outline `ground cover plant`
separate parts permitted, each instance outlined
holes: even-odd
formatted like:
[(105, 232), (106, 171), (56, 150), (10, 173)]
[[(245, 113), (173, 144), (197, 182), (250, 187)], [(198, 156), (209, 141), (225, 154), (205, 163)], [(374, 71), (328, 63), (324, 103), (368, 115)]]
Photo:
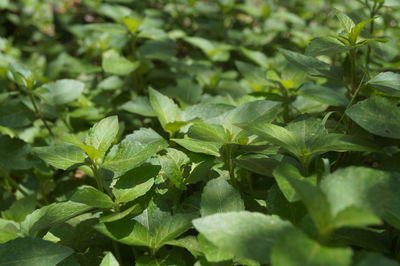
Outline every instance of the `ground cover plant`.
[(399, 265), (400, 259), (400, 54), (400, 2), (396, 0), (323, 1), (195, 0), (62, 0), (0, 0), (0, 265), (69, 265), (193, 265), (354, 266)]

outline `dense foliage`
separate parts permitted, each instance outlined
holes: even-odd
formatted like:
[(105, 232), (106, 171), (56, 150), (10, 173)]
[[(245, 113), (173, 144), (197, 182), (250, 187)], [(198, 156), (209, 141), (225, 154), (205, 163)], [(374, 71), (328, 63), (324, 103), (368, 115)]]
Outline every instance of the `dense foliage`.
[(325, 1), (321, 0), (240, 0), (59, 0), (0, 0), (0, 154), (0, 265), (64, 265), (191, 265), (356, 266), (399, 265), (400, 257), (400, 70), (400, 2), (396, 0)]

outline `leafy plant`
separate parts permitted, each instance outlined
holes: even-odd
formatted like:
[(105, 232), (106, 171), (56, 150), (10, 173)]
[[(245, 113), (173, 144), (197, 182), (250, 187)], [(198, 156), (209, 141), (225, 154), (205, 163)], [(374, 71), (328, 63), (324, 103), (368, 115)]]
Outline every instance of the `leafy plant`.
[(328, 1), (186, 0), (162, 1), (158, 0), (4, 1), (0, 2), (0, 154), (0, 265), (270, 265), (274, 266), (321, 265), (359, 266), (372, 265), (400, 265), (399, 93), (400, 89), (398, 27), (400, 17), (398, 1), (388, 0)]

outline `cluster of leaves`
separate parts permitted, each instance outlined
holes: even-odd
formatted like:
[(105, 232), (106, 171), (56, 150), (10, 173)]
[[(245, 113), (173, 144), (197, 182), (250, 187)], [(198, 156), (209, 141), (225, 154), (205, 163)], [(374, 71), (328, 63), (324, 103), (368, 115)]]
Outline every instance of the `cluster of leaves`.
[(400, 109), (399, 37), (400, 5), (397, 0), (326, 1), (190, 0), (62, 0), (0, 0), (0, 67), (0, 265), (196, 265), (351, 266), (400, 265)]

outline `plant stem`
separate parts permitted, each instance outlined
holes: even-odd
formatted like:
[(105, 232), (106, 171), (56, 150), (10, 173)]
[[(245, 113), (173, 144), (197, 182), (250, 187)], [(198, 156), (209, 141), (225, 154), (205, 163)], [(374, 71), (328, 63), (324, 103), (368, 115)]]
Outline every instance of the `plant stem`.
[(304, 175), (307, 177), (309, 175), (309, 171), (310, 163), (311, 163), (310, 156), (305, 156), (300, 159), (303, 169), (304, 173)]
[(115, 240), (111, 240), (115, 254), (116, 258), (121, 265), (122, 265), (122, 259), (121, 254), (119, 250), (118, 246)]
[(91, 166), (91, 168), (93, 172), (97, 185), (98, 189), (102, 192), (104, 192), (104, 189), (102, 180), (101, 175), (97, 166), (94, 162), (93, 162)]
[(231, 145), (227, 144), (225, 144), (224, 151), (224, 162), (228, 170), (232, 183), (235, 184), (236, 182), (234, 172), (233, 152)]
[(356, 73), (356, 48), (352, 48), (354, 49), (351, 49), (349, 54), (350, 56), (350, 96), (352, 97), (354, 94), (357, 88)]
[(29, 196), (29, 194), (22, 188), (20, 186), (5, 170), (1, 169), (0, 168), (0, 172), (3, 177), (18, 191), (25, 196)]
[(35, 100), (32, 94), (29, 91), (28, 95), (30, 100), (32, 104), (36, 114), (43, 123), (47, 130), (51, 136), (55, 136), (54, 135), (51, 129), (47, 123), (40, 110), (36, 104)]

